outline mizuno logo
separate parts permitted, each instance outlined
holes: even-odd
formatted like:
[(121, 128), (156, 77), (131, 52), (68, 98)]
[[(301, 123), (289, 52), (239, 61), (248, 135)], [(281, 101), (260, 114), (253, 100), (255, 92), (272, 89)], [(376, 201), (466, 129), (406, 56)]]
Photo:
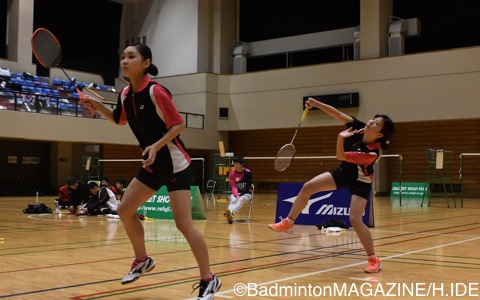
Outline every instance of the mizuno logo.
[(329, 205), (325, 204), (320, 207), (320, 209), (315, 213), (318, 215), (337, 215), (348, 216), (350, 211), (350, 208), (344, 207), (336, 207), (331, 204)]
[[(337, 207), (332, 204), (324, 204), (313, 214), (318, 215), (328, 215), (345, 216), (349, 216), (350, 211), (350, 207)], [(334, 193), (332, 192), (319, 197), (315, 198), (309, 200), (306, 207), (302, 210), (302, 214), (310, 214), (310, 207), (315, 203), (319, 201), (324, 200), (330, 197)], [(294, 203), (297, 197), (297, 196), (282, 200), (286, 202)], [(362, 214), (365, 215), (365, 212)]]
[[(310, 206), (315, 203), (322, 200), (329, 198), (333, 193), (333, 192), (328, 193), (328, 194), (315, 198), (309, 200), (306, 207), (302, 210), (302, 214), (309, 214)], [(286, 199), (283, 200), (283, 201), (292, 203), (293, 204), (297, 197), (295, 197), (297, 196)]]

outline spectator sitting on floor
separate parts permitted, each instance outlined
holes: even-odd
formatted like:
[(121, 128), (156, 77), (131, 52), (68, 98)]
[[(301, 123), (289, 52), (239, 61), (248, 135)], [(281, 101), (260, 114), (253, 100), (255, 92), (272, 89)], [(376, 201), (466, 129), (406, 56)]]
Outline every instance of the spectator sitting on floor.
[(67, 208), (69, 213), (76, 213), (77, 207), (88, 202), (90, 195), (90, 193), (86, 185), (83, 181), (79, 181), (74, 177), (69, 177), (67, 181), (68, 189), (69, 206)]
[(61, 208), (66, 208), (72, 205), (74, 203), (70, 203), (69, 198), (69, 187), (67, 181), (65, 184), (61, 186), (58, 190), (58, 195), (56, 199), (54, 199), (55, 205), (60, 207)]
[(117, 199), (117, 200), (121, 201), (123, 195), (127, 187), (125, 179), (122, 177), (121, 177), (116, 180)]
[(117, 189), (114, 186), (110, 185), (110, 181), (109, 177), (106, 177), (106, 176), (102, 178), (100, 183), (100, 187), (104, 187), (104, 186), (110, 189), (115, 195), (116, 197), (117, 193)]
[(96, 182), (89, 182), (87, 186), (91, 194), (90, 198), (86, 206), (78, 211), (76, 215), (84, 215), (88, 214), (92, 215), (107, 214), (117, 214), (118, 202), (114, 193), (107, 187), (103, 186), (99, 187)]

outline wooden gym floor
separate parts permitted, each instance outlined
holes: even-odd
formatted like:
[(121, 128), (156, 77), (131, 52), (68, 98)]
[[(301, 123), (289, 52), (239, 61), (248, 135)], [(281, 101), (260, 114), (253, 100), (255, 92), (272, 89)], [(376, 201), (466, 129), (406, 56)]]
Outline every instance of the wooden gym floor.
[[(256, 194), (254, 201), (254, 222), (226, 224), (223, 215), (227, 202), (205, 203), (207, 220), (194, 221), (205, 237), (209, 250), (212, 269), (224, 283), (215, 299), (365, 299), (368, 295), (380, 300), (396, 296), (401, 299), (453, 299), (460, 295), (467, 299), (478, 299), (480, 294), (480, 199), (465, 199), (464, 208), (447, 208), (443, 199), (433, 199), (430, 207), (419, 207), (418, 201), (404, 199), (402, 207), (388, 197), (375, 199), (375, 228), (371, 228), (377, 253), (382, 258), (383, 270), (376, 274), (365, 274), (366, 256), (353, 230), (337, 234), (323, 234), (314, 226), (296, 226), (294, 235), (270, 231), (266, 225), (275, 219), (276, 195)], [(133, 258), (132, 250), (121, 221), (104, 217), (77, 217), (73, 215), (25, 215), (22, 210), (29, 204), (35, 203), (35, 197), (23, 198), (0, 198), (0, 299), (194, 299), (198, 291), (191, 294), (192, 286), (198, 279), (198, 270), (187, 243), (175, 228), (173, 221), (165, 220), (144, 221), (148, 251), (157, 263), (156, 268), (131, 284), (123, 286), (119, 281), (128, 271)], [(53, 208), (52, 197), (41, 197), (39, 201)], [(242, 285), (250, 286), (249, 295), (240, 295)]]

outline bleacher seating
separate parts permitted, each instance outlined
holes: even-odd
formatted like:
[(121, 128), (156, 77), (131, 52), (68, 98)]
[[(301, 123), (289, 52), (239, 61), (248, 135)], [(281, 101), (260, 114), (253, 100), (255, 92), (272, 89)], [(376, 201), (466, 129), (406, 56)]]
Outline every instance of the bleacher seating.
[[(88, 86), (88, 83), (77, 81), (73, 84), (68, 80), (57, 78), (51, 78), (34, 75), (24, 72), (12, 72), (5, 69), (1, 69), (0, 78), (2, 82), (2, 86), (0, 86), (0, 110), (12, 110), (36, 113), (92, 117), (96, 118), (96, 116), (92, 116), (87, 112), (84, 116), (84, 110), (81, 104), (79, 104), (79, 95), (76, 91), (75, 87), (82, 89)], [(113, 91), (114, 87), (106, 85), (100, 85), (95, 88), (100, 92), (103, 91)]]

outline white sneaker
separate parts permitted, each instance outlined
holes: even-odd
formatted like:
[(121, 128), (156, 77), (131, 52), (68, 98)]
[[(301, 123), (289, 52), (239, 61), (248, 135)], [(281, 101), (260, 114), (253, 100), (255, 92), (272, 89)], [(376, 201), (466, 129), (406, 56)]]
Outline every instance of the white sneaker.
[(147, 256), (147, 257), (144, 261), (140, 262), (134, 261), (132, 264), (131, 270), (130, 271), (121, 281), (122, 284), (127, 284), (136, 281), (142, 275), (147, 272), (149, 272), (155, 268), (155, 263), (153, 259), (151, 257)]
[(197, 283), (192, 286), (194, 290), (192, 292), (199, 288), (199, 293), (197, 297), (197, 300), (209, 300), (213, 299), (216, 292), (221, 288), (222, 284), (221, 280), (217, 278), (214, 274), (213, 276), (212, 274), (213, 278), (212, 280), (207, 282), (203, 281), (201, 281)]

